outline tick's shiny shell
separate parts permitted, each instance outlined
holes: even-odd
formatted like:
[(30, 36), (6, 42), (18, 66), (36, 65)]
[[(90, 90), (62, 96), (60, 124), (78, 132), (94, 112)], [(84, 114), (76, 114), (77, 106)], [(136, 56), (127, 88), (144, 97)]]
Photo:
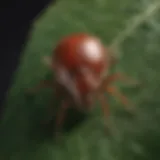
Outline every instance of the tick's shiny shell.
[(55, 65), (55, 70), (57, 81), (65, 87), (73, 96), (77, 103), (83, 103), (82, 101), (82, 97), (87, 96), (85, 97), (90, 97), (90, 93), (91, 94), (98, 88), (102, 81), (105, 73), (106, 72), (108, 63), (107, 62), (107, 57), (105, 48), (99, 39), (93, 36), (92, 36), (85, 34), (77, 34), (66, 37), (62, 40), (57, 46), (54, 51), (54, 55), (52, 60)]

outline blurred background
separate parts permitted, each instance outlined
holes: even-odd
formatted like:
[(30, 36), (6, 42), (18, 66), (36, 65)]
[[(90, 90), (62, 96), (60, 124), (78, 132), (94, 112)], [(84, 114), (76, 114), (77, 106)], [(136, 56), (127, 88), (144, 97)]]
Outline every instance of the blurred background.
[(50, 75), (48, 69), (42, 62), (42, 57), (51, 54), (58, 41), (66, 35), (78, 32), (85, 32), (93, 34), (101, 38), (106, 46), (110, 45), (122, 31), (126, 30), (127, 25), (132, 24), (132, 20), (135, 16), (140, 15), (149, 7), (154, 4), (160, 5), (158, 0), (123, 0), (119, 1), (115, 0), (59, 0), (56, 5), (50, 4), (46, 11), (40, 18), (35, 21), (33, 29), (30, 34), (29, 41), (22, 57), (20, 66), (15, 74), (14, 83), (8, 95), (8, 101), (5, 115), (2, 124), (3, 134), (0, 138), (0, 160), (7, 160), (78, 160), (156, 160), (160, 159), (160, 155), (159, 151), (160, 147), (160, 101), (159, 97), (160, 85), (159, 63), (160, 57), (160, 9), (153, 15), (149, 17), (142, 23), (121, 42), (116, 53), (120, 60), (115, 70), (124, 72), (130, 76), (140, 81), (144, 82), (144, 87), (140, 89), (117, 84), (124, 93), (133, 101), (135, 108), (135, 115), (131, 116), (126, 112), (120, 102), (110, 96), (110, 105), (111, 115), (109, 121), (112, 121), (112, 135), (106, 135), (104, 132), (104, 122), (100, 107), (97, 106), (89, 115), (83, 115), (73, 112), (68, 115), (68, 120), (64, 139), (62, 143), (57, 145), (54, 140), (49, 134), (48, 129), (42, 127), (40, 123), (47, 115), (46, 109), (52, 97), (52, 91), (48, 90), (43, 90), (31, 97), (25, 94), (25, 90), (37, 84), (40, 80), (47, 79)]

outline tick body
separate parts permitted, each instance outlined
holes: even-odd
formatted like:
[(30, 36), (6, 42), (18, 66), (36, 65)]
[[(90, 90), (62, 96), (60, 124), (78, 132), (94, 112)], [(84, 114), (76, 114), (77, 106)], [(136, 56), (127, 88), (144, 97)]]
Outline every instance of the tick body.
[(109, 108), (106, 97), (104, 97), (104, 93), (106, 92), (116, 97), (118, 97), (125, 106), (130, 106), (128, 99), (118, 91), (118, 89), (111, 84), (115, 81), (122, 80), (127, 82), (136, 83), (123, 75), (119, 73), (111, 74), (109, 72), (113, 65), (114, 61), (112, 56), (107, 48), (103, 44), (100, 39), (94, 36), (86, 34), (75, 34), (64, 38), (61, 40), (53, 51), (53, 53), (50, 58), (50, 63), (48, 63), (48, 66), (53, 73), (55, 78), (51, 81), (43, 81), (37, 86), (32, 90), (36, 91), (43, 87), (47, 87), (52, 88), (55, 93), (55, 96), (62, 97), (61, 104), (57, 113), (56, 124), (55, 131), (59, 132), (63, 126), (63, 123), (65, 119), (66, 110), (72, 106), (75, 106), (77, 110), (82, 111), (88, 111), (92, 110), (95, 99), (99, 100), (100, 105), (104, 114), (104, 118), (108, 118), (109, 114)]

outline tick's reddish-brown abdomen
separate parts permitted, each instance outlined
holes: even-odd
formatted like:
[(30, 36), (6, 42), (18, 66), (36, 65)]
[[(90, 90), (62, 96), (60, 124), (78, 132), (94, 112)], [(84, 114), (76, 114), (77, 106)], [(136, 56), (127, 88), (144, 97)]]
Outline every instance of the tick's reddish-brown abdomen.
[[(78, 73), (79, 68), (84, 66), (90, 68), (98, 76), (100, 76), (101, 72), (106, 68), (106, 59), (104, 58), (98, 61), (93, 61), (93, 62), (89, 60), (89, 61), (82, 58), (79, 49), (83, 42), (88, 38), (92, 38), (92, 36), (85, 34), (76, 34), (66, 37), (61, 41), (59, 43), (55, 49), (53, 55), (53, 61), (57, 63), (62, 64), (69, 72), (76, 71), (78, 71), (74, 74), (76, 74), (77, 86), (78, 90), (82, 93), (80, 94), (84, 94), (90, 91), (90, 89), (83, 78), (83, 77), (79, 71)], [(105, 54), (105, 49), (104, 52), (101, 54)]]

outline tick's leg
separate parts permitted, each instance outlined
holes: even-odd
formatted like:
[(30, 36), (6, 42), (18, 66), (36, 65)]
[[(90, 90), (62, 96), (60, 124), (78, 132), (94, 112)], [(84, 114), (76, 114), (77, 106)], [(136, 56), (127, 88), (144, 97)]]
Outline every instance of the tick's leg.
[(107, 93), (108, 93), (115, 97), (119, 99), (124, 106), (128, 108), (126, 109), (130, 109), (129, 110), (134, 108), (132, 106), (134, 105), (131, 103), (130, 103), (129, 99), (121, 93), (118, 89), (119, 88), (117, 88), (113, 86), (108, 86), (106, 89)]
[(53, 97), (50, 102), (49, 107), (47, 107), (47, 118), (45, 118), (45, 119), (42, 123), (45, 125), (50, 124), (50, 123), (53, 119), (55, 111), (56, 111), (54, 105), (55, 97)]
[(48, 108), (47, 106), (47, 111), (48, 115), (47, 113), (47, 118), (45, 119), (44, 124), (49, 124), (51, 120), (52, 122), (54, 115), (55, 111), (56, 113), (56, 108), (54, 107), (55, 101), (56, 100), (58, 99), (56, 98), (63, 96), (60, 91), (60, 87), (59, 89), (57, 84), (56, 86), (54, 82), (54, 85), (52, 87), (54, 92), (51, 98), (50, 104)]
[(117, 81), (122, 81), (129, 84), (134, 85), (139, 85), (141, 84), (137, 81), (133, 79), (132, 79), (125, 75), (121, 73), (114, 73), (116, 74), (109, 75), (104, 82), (104, 85), (109, 85), (109, 84), (114, 82)]
[(105, 118), (108, 118), (109, 116), (109, 106), (106, 99), (105, 100), (105, 96), (101, 94), (101, 95), (98, 96), (98, 99), (101, 104), (102, 110)]
[(109, 109), (109, 105), (107, 101), (105, 96), (101, 94), (101, 95), (98, 96), (98, 99), (101, 105), (102, 110), (104, 117), (105, 128), (105, 132), (108, 134), (109, 133), (111, 128), (111, 124), (109, 123), (111, 123), (109, 117), (110, 114)]
[(57, 113), (57, 116), (55, 124), (55, 128), (56, 136), (60, 136), (58, 135), (61, 130), (65, 119), (66, 114), (66, 110), (67, 111), (69, 107), (69, 103), (65, 100), (63, 100), (62, 104), (59, 109)]
[(32, 88), (28, 89), (29, 94), (30, 93), (34, 93), (39, 91), (40, 89), (45, 88), (53, 88), (54, 84), (52, 81), (44, 80), (39, 83), (39, 84)]

